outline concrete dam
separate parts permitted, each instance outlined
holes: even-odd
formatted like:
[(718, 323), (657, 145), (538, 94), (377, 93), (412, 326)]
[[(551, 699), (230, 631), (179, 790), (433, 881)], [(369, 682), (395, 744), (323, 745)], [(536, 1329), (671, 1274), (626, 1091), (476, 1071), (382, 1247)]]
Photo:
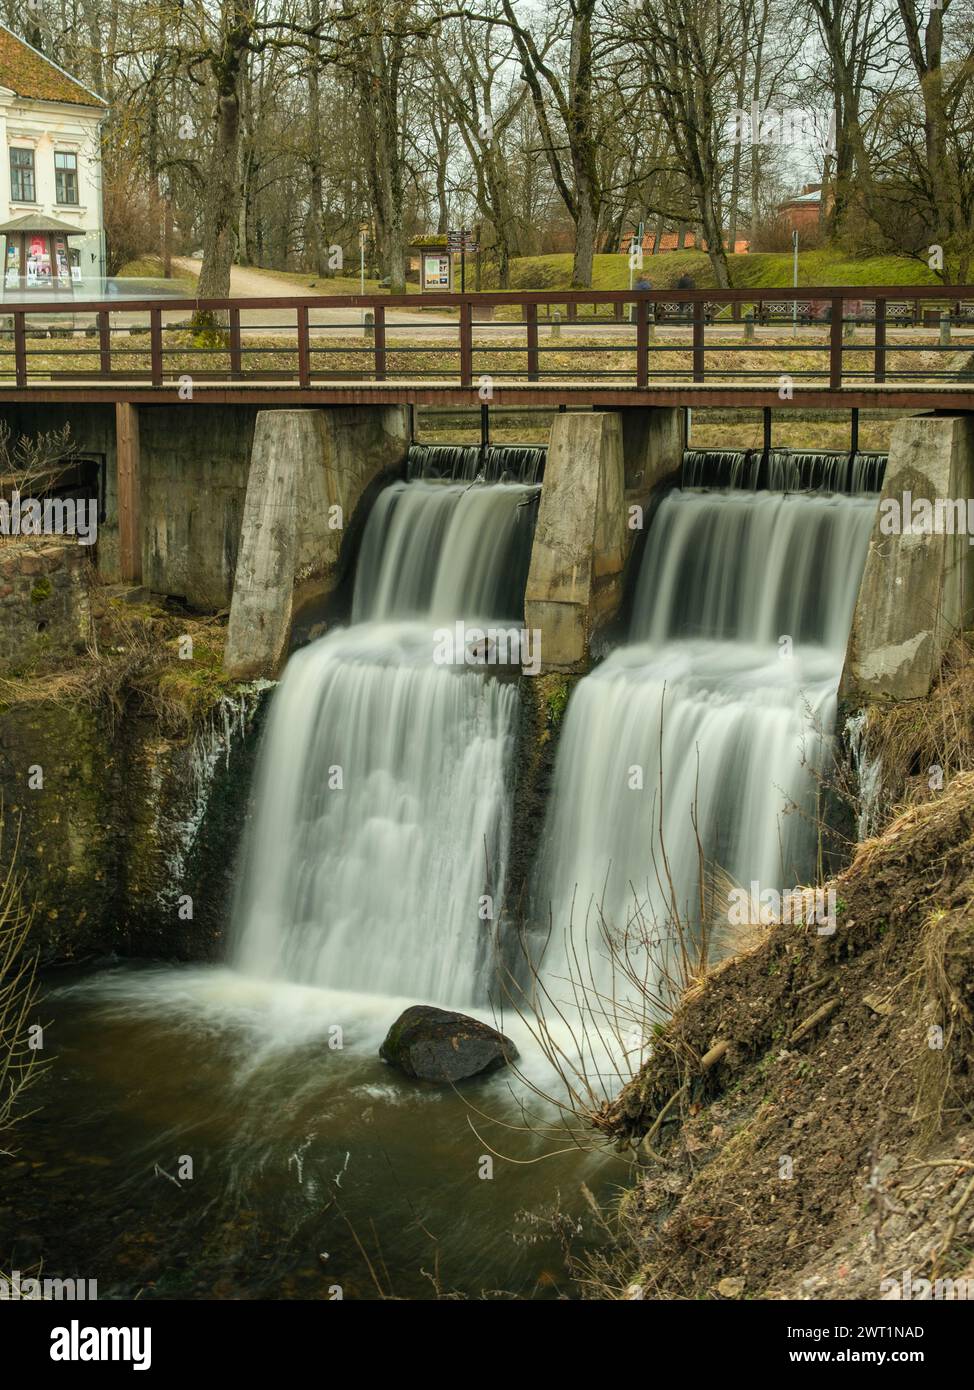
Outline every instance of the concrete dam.
[[(890, 523), (905, 498), (950, 499), (970, 492), (974, 431), (967, 415), (901, 419), (887, 454), (687, 449), (685, 411), (662, 407), (556, 413), (546, 447), (415, 443), (408, 406), (351, 406), (275, 410), (139, 407), (122, 443), (138, 466), (122, 512), (112, 407), (71, 408), (77, 448), (105, 462), (99, 570), (130, 589), (227, 612), (222, 662), (263, 710), (255, 766), (237, 762), (243, 721), (209, 752), (186, 837), (223, 836), (229, 894), (216, 904), (188, 880), (192, 851), (172, 867), (153, 954), (166, 958), (183, 893), (195, 899), (200, 921), (180, 928), (188, 964), (147, 964), (144, 948), (59, 987), (53, 996), (68, 1039), (99, 1037), (98, 1083), (118, 1098), (107, 1132), (83, 1082), (79, 1126), (91, 1146), (131, 1140), (209, 1155), (199, 1191), (228, 1218), (255, 1202), (274, 1230), (296, 1230), (324, 1186), (355, 1173), (355, 1210), (399, 1230), (396, 1191), (375, 1156), (376, 1116), (394, 1124), (396, 1173), (423, 1193), (423, 1220), (443, 1233), (444, 1256), (531, 1280), (538, 1268), (528, 1241), (512, 1263), (490, 1206), (451, 1221), (470, 1195), (457, 1133), (465, 1101), (400, 1090), (376, 1055), (398, 1014), (428, 1004), (502, 1029), (519, 1053), (514, 1081), (491, 1083), (492, 1119), (511, 1128), (551, 1085), (551, 1053), (586, 1076), (592, 1103), (613, 1096), (648, 1053), (657, 1014), (678, 991), (687, 950), (712, 935), (737, 890), (783, 895), (820, 880), (820, 788), (853, 720), (872, 703), (909, 700), (929, 691), (952, 633), (968, 616), (970, 544), (962, 530)], [(134, 1102), (125, 1043), (137, 1025), (157, 1059), (150, 1099)], [(295, 1259), (286, 1238), (253, 1279), (313, 1288), (320, 1274)], [(415, 1231), (403, 1228), (388, 1248), (402, 1267), (414, 1259)], [(193, 1240), (194, 1215), (173, 1222), (170, 1255)], [(516, 1203), (550, 1183), (548, 1171), (519, 1185)], [(592, 1154), (591, 1183), (610, 1180)], [(494, 1150), (472, 1115), (483, 1157)], [(23, 406), (19, 428), (37, 427)], [(203, 921), (214, 945), (200, 949)]]

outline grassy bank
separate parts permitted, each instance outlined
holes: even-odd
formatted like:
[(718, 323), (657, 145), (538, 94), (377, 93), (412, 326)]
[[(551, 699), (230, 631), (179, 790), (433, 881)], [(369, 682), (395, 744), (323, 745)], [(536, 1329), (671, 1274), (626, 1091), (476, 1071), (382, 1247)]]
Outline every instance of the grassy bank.
[[(854, 258), (836, 250), (824, 249), (799, 253), (799, 285), (811, 286), (892, 284), (901, 285), (940, 283), (925, 264), (911, 259), (891, 256)], [(756, 253), (728, 257), (732, 286), (742, 288), (784, 287), (792, 285), (793, 263), (791, 253)], [(690, 275), (698, 288), (714, 287), (715, 281), (708, 257), (700, 251), (684, 251), (644, 257), (644, 273), (655, 288), (670, 289), (683, 275)], [(572, 256), (565, 254), (515, 259), (511, 268), (511, 289), (568, 289), (571, 281)], [(595, 256), (592, 288), (602, 290), (628, 289), (630, 285), (629, 257), (620, 254)]]
[(163, 285), (169, 287), (179, 287), (185, 289), (188, 293), (194, 290), (196, 282), (195, 277), (180, 270), (175, 271), (169, 278), (164, 276), (162, 259), (154, 255), (146, 255), (125, 263), (118, 272), (116, 278), (159, 281)]

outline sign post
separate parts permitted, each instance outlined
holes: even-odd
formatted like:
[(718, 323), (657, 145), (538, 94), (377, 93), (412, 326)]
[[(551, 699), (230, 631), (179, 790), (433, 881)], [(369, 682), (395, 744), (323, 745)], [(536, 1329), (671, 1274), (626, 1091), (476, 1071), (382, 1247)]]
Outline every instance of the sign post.
[(452, 229), (448, 230), (448, 249), (451, 254), (459, 253), (460, 257), (461, 283), (461, 293), (465, 292), (465, 262), (467, 253), (476, 254), (479, 250), (479, 245), (471, 230), (461, 226), (460, 230)]

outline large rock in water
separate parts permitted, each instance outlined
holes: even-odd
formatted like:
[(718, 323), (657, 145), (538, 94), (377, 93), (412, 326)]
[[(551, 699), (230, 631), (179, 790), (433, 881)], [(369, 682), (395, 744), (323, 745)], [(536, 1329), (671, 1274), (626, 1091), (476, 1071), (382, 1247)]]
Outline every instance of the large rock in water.
[(403, 1012), (390, 1029), (378, 1053), (382, 1059), (411, 1077), (436, 1082), (455, 1082), (494, 1071), (518, 1058), (517, 1048), (505, 1035), (471, 1017), (429, 1006), (412, 1006)]

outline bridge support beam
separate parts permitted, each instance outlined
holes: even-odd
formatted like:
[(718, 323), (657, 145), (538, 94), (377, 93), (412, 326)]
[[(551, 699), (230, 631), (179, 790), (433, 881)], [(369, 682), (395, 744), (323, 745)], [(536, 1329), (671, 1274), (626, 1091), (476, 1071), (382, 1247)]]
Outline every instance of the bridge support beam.
[(899, 420), (894, 427), (883, 491), (855, 610), (839, 697), (850, 706), (879, 698), (903, 700), (925, 697), (934, 683), (952, 633), (970, 622), (974, 595), (974, 550), (966, 533), (918, 530), (917, 502), (957, 503), (962, 506), (966, 531), (967, 499), (974, 495), (974, 416), (935, 417), (927, 416)]
[(554, 417), (525, 598), (526, 626), (540, 631), (543, 669), (572, 672), (587, 668), (592, 635), (616, 613), (622, 596), (624, 569), (635, 530), (629, 526), (629, 506), (646, 500), (654, 487), (680, 467), (684, 435), (682, 409), (629, 409), (621, 412), (567, 413)]
[(119, 572), (123, 582), (141, 584), (143, 575), (143, 534), (141, 516), (141, 472), (140, 439), (138, 407), (128, 402), (117, 402), (115, 406), (116, 436), (118, 530), (119, 528)]
[(408, 450), (410, 424), (407, 407), (357, 407), (263, 410), (257, 414), (224, 662), (227, 673), (240, 678), (277, 675), (286, 658), (295, 615), (309, 600), (321, 600), (334, 587), (343, 537), (364, 490), (379, 474), (401, 466)]

